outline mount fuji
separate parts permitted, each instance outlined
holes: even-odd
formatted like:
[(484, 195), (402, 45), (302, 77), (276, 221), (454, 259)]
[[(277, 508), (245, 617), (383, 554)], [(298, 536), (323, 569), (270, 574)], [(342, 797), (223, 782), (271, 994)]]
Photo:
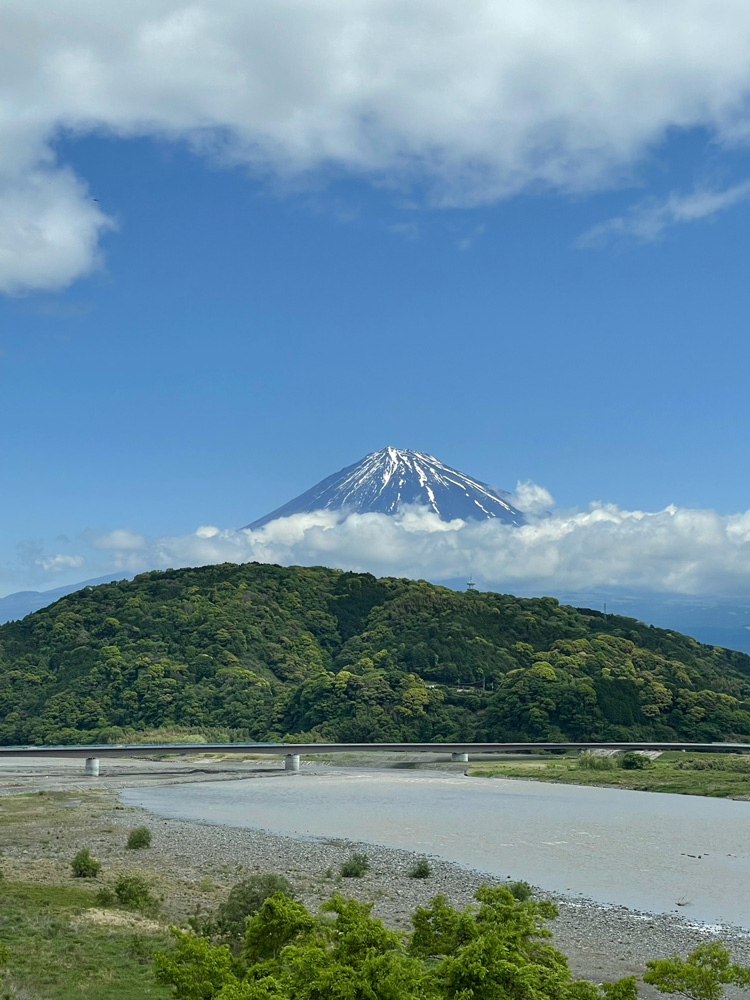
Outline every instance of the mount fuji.
[(446, 522), (458, 518), (465, 520), (497, 519), (505, 523), (519, 526), (525, 523), (524, 514), (509, 503), (511, 495), (453, 469), (432, 456), (411, 450), (386, 447), (326, 478), (299, 496), (261, 518), (245, 526), (248, 530), (255, 530), (278, 518), (321, 510), (340, 511), (344, 513), (377, 513), (393, 515), (404, 505), (424, 505)]

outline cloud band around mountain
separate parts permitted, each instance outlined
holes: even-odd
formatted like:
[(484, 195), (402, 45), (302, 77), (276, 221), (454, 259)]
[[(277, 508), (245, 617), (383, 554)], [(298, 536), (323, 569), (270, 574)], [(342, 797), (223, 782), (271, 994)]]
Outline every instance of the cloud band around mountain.
[(187, 536), (163, 538), (132, 547), (132, 533), (123, 534), (129, 545), (110, 548), (111, 561), (90, 568), (129, 571), (214, 563), (251, 561), (330, 566), (357, 571), (440, 580), (453, 580), (471, 577), (484, 588), (520, 593), (576, 591), (594, 588), (629, 587), (683, 594), (740, 595), (750, 587), (750, 511), (725, 517), (713, 511), (670, 507), (658, 512), (628, 511), (611, 504), (592, 504), (588, 511), (556, 512), (519, 527), (493, 522), (445, 522), (424, 508), (406, 508), (399, 515), (353, 514), (345, 517), (325, 511), (279, 519), (256, 531), (235, 531), (206, 526)]

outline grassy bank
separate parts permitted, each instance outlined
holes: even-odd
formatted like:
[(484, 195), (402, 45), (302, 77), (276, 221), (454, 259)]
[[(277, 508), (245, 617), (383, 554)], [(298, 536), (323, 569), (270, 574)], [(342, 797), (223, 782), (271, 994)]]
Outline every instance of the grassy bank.
[[(399, 909), (393, 922), (400, 925), (406, 883), (432, 897), (431, 879), (408, 878), (406, 869), (393, 887), (379, 874), (354, 880), (337, 875), (351, 850), (347, 846), (321, 845), (317, 862), (311, 866), (307, 844), (281, 858), (280, 842), (264, 845), (265, 835), (170, 823), (121, 805), (112, 788), (80, 789), (80, 785), (68, 791), (39, 790), (22, 794), (0, 794), (0, 1000), (139, 1000), (146, 997), (165, 1000), (173, 994), (154, 980), (152, 957), (155, 951), (170, 951), (175, 944), (169, 932), (170, 923), (185, 927), (193, 916), (201, 921), (227, 899), (230, 889), (244, 878), (279, 868), (292, 880), (294, 890), (314, 909), (337, 889), (384, 903), (392, 898)], [(74, 877), (71, 862), (85, 848), (101, 867), (95, 877)], [(141, 880), (147, 899), (120, 900), (117, 890), (123, 879)], [(152, 835), (141, 849), (128, 848), (132, 832), (145, 824)], [(182, 827), (179, 841), (175, 839), (176, 826)]]
[[(54, 1000), (139, 1000), (144, 997), (167, 998), (170, 991), (154, 983), (150, 961), (153, 950), (170, 945), (167, 917), (148, 918), (137, 912), (117, 905), (101, 906), (96, 891), (112, 882), (117, 874), (140, 867), (152, 879), (147, 859), (128, 859), (122, 832), (106, 825), (105, 812), (114, 806), (108, 793), (44, 793), (0, 796), (0, 837), (3, 847), (0, 870), (0, 997)], [(93, 844), (103, 863), (99, 878), (74, 878), (69, 861), (82, 845)]]
[(168, 998), (168, 989), (154, 984), (150, 962), (153, 950), (169, 945), (167, 930), (153, 921), (145, 921), (126, 912), (105, 910), (96, 906), (95, 892), (73, 886), (43, 886), (4, 879), (0, 885), (3, 923), (0, 927), (0, 948), (5, 959), (5, 969), (0, 971), (0, 997), (43, 997), (49, 1000), (100, 1000), (105, 996), (114, 1000), (140, 1000), (144, 997)]
[(616, 787), (636, 790), (698, 795), (714, 797), (750, 798), (750, 757), (736, 754), (694, 754), (679, 752), (666, 752), (642, 769), (636, 770), (623, 769), (614, 760), (610, 768), (586, 766), (579, 757), (570, 755), (552, 757), (548, 760), (514, 760), (508, 762), (472, 763), (468, 772), (471, 776), (518, 778), (572, 784)]

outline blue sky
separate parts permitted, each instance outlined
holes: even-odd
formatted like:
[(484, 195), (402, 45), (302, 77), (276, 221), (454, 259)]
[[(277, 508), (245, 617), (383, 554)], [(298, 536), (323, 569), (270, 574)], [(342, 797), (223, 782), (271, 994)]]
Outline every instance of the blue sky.
[[(3, 15), (23, 57), (0, 84), (6, 99), (0, 184), (0, 396), (3, 516), (0, 525), (0, 595), (28, 587), (43, 589), (124, 566), (133, 569), (206, 557), (187, 542), (164, 551), (160, 538), (190, 539), (200, 524), (226, 531), (259, 517), (330, 473), (387, 444), (421, 450), (504, 490), (528, 480), (547, 488), (566, 523), (597, 501), (624, 511), (700, 510), (707, 516), (682, 530), (704, 540), (682, 560), (712, 564), (683, 588), (741, 590), (750, 579), (750, 524), (725, 519), (749, 508), (747, 256), (750, 164), (743, 107), (750, 89), (750, 60), (740, 37), (750, 14), (726, 0), (726, 30), (705, 38), (713, 4), (691, 0), (694, 28), (673, 44), (680, 6), (665, 2), (658, 17), (639, 5), (613, 3), (611, 10), (647, 34), (626, 45), (605, 22), (543, 47), (531, 26), (512, 54), (502, 47), (513, 5), (482, 8), (498, 43), (477, 54), (452, 39), (449, 4), (328, 3), (316, 12), (282, 0), (275, 9), (229, 2), (190, 8), (171, 0), (112, 14), (111, 35), (93, 21), (89, 2), (57, 4), (58, 36), (14, 2)], [(302, 20), (309, 30), (368, 28), (390, 44), (421, 31), (424, 48), (380, 55), (378, 88), (364, 74), (353, 96), (304, 36)], [(248, 94), (227, 87), (206, 103), (200, 83), (219, 74), (213, 59), (255, 77)], [(603, 556), (578, 549), (576, 572), (560, 575), (560, 587), (602, 583), (584, 567)], [(269, 63), (267, 44), (284, 36), (280, 23), (293, 32), (286, 75)], [(184, 44), (184, 60), (137, 62), (145, 40), (168, 53)], [(611, 564), (641, 545), (629, 516)], [(285, 548), (280, 558), (325, 561), (326, 547)], [(418, 559), (402, 559), (395, 544), (392, 560), (373, 569), (419, 572)], [(556, 6), (581, 21), (594, 9), (583, 0)], [(485, 576), (494, 586), (521, 579), (506, 566)], [(647, 562), (640, 585), (667, 588), (668, 572), (649, 579)], [(550, 15), (553, 0), (536, 0), (527, 16)], [(540, 575), (553, 588), (559, 549)], [(598, 32), (616, 49), (610, 62), (601, 57)], [(208, 31), (216, 44), (210, 58), (197, 45)], [(671, 539), (662, 559), (680, 559), (679, 540)], [(633, 566), (608, 584), (638, 582)], [(351, 542), (345, 539), (330, 558), (340, 565)], [(439, 576), (443, 567), (426, 560), (423, 575)]]

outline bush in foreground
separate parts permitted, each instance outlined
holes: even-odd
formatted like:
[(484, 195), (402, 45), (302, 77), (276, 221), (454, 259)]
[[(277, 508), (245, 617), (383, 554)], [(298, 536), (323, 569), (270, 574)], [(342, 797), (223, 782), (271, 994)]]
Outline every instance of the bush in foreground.
[(506, 887), (481, 886), (476, 895), (478, 904), (459, 911), (451, 907), (444, 896), (437, 896), (428, 907), (419, 907), (412, 916), (413, 932), (408, 936), (389, 929), (371, 916), (372, 905), (334, 895), (315, 916), (280, 892), (268, 898), (256, 915), (248, 920), (243, 954), (236, 959), (227, 947), (173, 928), (176, 946), (170, 953), (157, 953), (154, 957), (158, 982), (171, 987), (176, 1000), (319, 1000), (336, 996), (340, 1000), (386, 996), (391, 1000), (437, 1000), (523, 998), (538, 1000), (637, 1000), (634, 977), (601, 986), (572, 979), (566, 958), (549, 943), (551, 933), (543, 926), (558, 912), (550, 902), (517, 901)]
[(129, 833), (126, 846), (130, 850), (144, 849), (150, 847), (152, 837), (151, 832), (147, 826), (140, 826), (132, 829)]
[(408, 874), (410, 878), (421, 879), (425, 879), (429, 877), (432, 872), (430, 864), (426, 858), (420, 858), (409, 871)]
[(289, 881), (283, 876), (268, 872), (251, 876), (232, 887), (227, 898), (217, 909), (215, 921), (216, 929), (220, 935), (231, 938), (240, 938), (244, 935), (247, 918), (257, 914), (267, 899), (277, 893), (281, 893), (290, 898), (294, 897), (293, 889)]
[(89, 848), (81, 848), (74, 857), (71, 862), (71, 866), (74, 877), (81, 878), (95, 878), (101, 870), (101, 863), (91, 855)]
[(521, 880), (509, 882), (507, 888), (515, 899), (521, 902), (528, 900), (531, 898), (533, 891), (531, 886), (528, 882)]
[(148, 881), (142, 876), (133, 873), (119, 875), (114, 886), (114, 893), (119, 903), (126, 907), (148, 913), (152, 913), (158, 911), (158, 902), (151, 894)]
[[(598, 985), (586, 980), (573, 980), (566, 958), (551, 943), (552, 934), (544, 925), (558, 914), (555, 906), (547, 901), (517, 900), (506, 886), (483, 886), (476, 893), (477, 904), (461, 910), (452, 908), (444, 895), (437, 895), (428, 907), (418, 907), (412, 915), (413, 932), (407, 936), (389, 929), (371, 916), (372, 905), (335, 895), (313, 916), (302, 904), (279, 892), (268, 898), (256, 915), (248, 920), (242, 955), (235, 958), (227, 946), (172, 928), (177, 945), (170, 952), (154, 954), (157, 982), (172, 987), (175, 1000), (315, 1000), (334, 997), (338, 1000), (385, 997), (391, 1000), (501, 1000), (638, 1000), (635, 976)], [(688, 1000), (721, 1000), (726, 985), (750, 989), (750, 969), (733, 962), (729, 950), (720, 942), (702, 943), (684, 959), (676, 957), (648, 961), (644, 980), (664, 994), (678, 994)]]
[(724, 985), (733, 985), (745, 990), (750, 989), (750, 969), (731, 962), (731, 952), (720, 942), (707, 942), (699, 944), (684, 960), (675, 955), (669, 958), (646, 961), (647, 970), (643, 977), (645, 982), (656, 987), (662, 993), (677, 994), (690, 1000), (720, 1000), (724, 995)]
[(362, 877), (366, 874), (370, 867), (368, 856), (364, 853), (354, 853), (348, 860), (343, 863), (340, 869), (340, 876), (343, 878), (357, 878)]

